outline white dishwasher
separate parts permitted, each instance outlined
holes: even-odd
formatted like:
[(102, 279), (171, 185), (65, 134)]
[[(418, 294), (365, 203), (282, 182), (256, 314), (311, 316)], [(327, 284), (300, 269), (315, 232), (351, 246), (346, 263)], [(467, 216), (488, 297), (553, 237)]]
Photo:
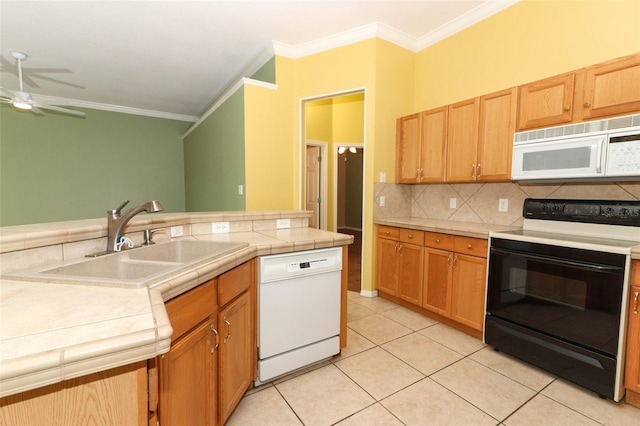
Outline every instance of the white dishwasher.
[(259, 257), (258, 316), (258, 379), (255, 384), (264, 383), (287, 373), (330, 357), (339, 353), (342, 247), (337, 247)]

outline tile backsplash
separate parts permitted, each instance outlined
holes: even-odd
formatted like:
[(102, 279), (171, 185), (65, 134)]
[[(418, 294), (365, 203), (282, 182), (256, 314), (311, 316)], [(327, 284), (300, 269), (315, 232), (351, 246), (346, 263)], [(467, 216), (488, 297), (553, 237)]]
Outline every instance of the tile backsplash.
[[(374, 183), (374, 219), (397, 217), (415, 217), (435, 219), (441, 219), (513, 226), (520, 226), (522, 222), (522, 209), (525, 198), (559, 198), (640, 200), (640, 182), (617, 183), (581, 184), (576, 183), (523, 185), (513, 182), (503, 183), (452, 183), (411, 185), (387, 183)], [(508, 199), (508, 212), (498, 212), (499, 199)], [(451, 198), (456, 198), (456, 208), (449, 207)], [(380, 196), (385, 196), (385, 207), (380, 206)]]

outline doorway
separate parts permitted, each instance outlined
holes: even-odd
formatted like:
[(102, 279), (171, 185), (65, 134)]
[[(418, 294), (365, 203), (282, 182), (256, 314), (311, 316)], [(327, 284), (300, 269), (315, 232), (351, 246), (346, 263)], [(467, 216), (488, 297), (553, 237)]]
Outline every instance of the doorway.
[(360, 292), (362, 287), (362, 253), (364, 165), (365, 158), (364, 141), (365, 110), (364, 106), (365, 92), (362, 88), (354, 91), (327, 95), (301, 100), (301, 140), (302, 158), (300, 194), (302, 207), (313, 212), (308, 226), (354, 235), (354, 243), (349, 246), (349, 290)]

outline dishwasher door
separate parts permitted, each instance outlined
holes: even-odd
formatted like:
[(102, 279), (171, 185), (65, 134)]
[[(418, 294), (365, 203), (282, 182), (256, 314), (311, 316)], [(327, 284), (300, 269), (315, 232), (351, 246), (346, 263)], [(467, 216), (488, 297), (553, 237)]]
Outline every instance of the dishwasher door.
[(333, 248), (278, 255), (259, 257), (258, 322), (259, 381), (263, 382), (339, 353), (342, 248)]

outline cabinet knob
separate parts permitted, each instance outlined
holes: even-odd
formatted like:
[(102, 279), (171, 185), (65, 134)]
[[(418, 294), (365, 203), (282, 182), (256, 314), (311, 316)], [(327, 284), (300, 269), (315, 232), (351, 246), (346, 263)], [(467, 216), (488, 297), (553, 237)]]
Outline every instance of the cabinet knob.
[(470, 249), (472, 249), (472, 245), (471, 244), (467, 244), (467, 248)]
[(440, 239), (438, 238), (436, 238), (435, 241), (438, 245), (440, 243)]
[(590, 102), (585, 102), (584, 105), (585, 108), (589, 108), (591, 106)]
[(412, 234), (408, 234), (408, 238), (411, 239), (413, 238), (413, 235)]
[(385, 231), (385, 233), (387, 236), (390, 235), (390, 231)]
[(571, 108), (569, 106), (565, 106), (563, 109), (565, 111), (570, 111)]

